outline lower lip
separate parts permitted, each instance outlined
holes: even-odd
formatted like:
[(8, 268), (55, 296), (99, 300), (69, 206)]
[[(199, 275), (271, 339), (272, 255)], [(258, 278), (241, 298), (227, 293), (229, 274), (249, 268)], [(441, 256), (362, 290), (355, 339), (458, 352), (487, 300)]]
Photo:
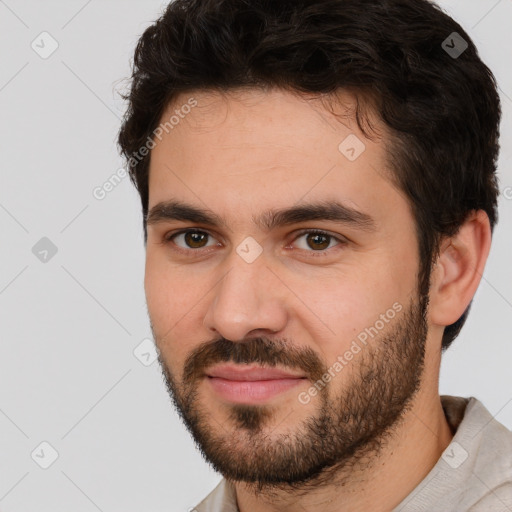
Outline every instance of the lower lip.
[(276, 396), (301, 384), (306, 379), (300, 378), (289, 378), (269, 380), (251, 381), (237, 381), (229, 380), (218, 377), (207, 377), (207, 378), (215, 392), (226, 400), (237, 403), (262, 403)]

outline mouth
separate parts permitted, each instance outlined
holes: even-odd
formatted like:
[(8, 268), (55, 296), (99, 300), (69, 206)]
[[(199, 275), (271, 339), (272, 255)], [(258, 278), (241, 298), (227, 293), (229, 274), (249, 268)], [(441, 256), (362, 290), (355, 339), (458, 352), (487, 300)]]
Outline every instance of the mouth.
[(206, 379), (216, 395), (229, 402), (251, 404), (264, 403), (272, 398), (285, 392), (303, 383), (307, 378), (303, 375), (275, 368), (268, 368), (249, 365), (220, 365), (205, 372)]

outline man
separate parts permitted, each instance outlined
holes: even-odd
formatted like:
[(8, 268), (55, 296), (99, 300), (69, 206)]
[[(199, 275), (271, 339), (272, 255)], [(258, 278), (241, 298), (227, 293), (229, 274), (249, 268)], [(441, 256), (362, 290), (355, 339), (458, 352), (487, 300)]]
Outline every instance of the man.
[(146, 30), (136, 48), (128, 111), (118, 140), (142, 200), (147, 257), (145, 288), (151, 324), (162, 370), (172, 399), (205, 458), (225, 478), (195, 510), (199, 512), (512, 511), (512, 433), (494, 419), (477, 398), (439, 397), (438, 384), (441, 357), (463, 326), (484, 269), (497, 216), (497, 161), (500, 107), (494, 79), (462, 27), (426, 0), (175, 0), (157, 22)]

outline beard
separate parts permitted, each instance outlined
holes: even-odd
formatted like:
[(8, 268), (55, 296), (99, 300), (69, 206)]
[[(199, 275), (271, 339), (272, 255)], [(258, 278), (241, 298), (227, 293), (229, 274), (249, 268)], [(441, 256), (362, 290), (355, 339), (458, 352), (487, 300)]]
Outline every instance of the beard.
[[(256, 363), (268, 367), (277, 366), (301, 370), (313, 384), (327, 372), (328, 366), (312, 349), (294, 347), (292, 343), (259, 337), (236, 343), (223, 338), (202, 344), (190, 353), (184, 365), (180, 382), (159, 353), (161, 370), (171, 398), (179, 414), (205, 459), (228, 480), (250, 483), (259, 491), (276, 489), (302, 491), (333, 483), (335, 475), (340, 486), (356, 467), (368, 468), (377, 458), (387, 439), (395, 431), (420, 387), (424, 366), (425, 348), (428, 329), (426, 316), (428, 300), (428, 294), (420, 294), (417, 301), (412, 300), (399, 316), (392, 320), (385, 335), (376, 337), (358, 353), (350, 363), (349, 377), (337, 391), (334, 387), (338, 379), (334, 377), (318, 394), (318, 401), (307, 406), (312, 412), (308, 417), (288, 426), (285, 432), (271, 434), (295, 410), (306, 406), (297, 401), (288, 414), (276, 405), (267, 404), (249, 405), (241, 404), (221, 405), (229, 412), (222, 423), (213, 418), (209, 410), (213, 406), (200, 397), (199, 390), (206, 370), (218, 362), (232, 362), (238, 364)], [(276, 415), (285, 416), (280, 423), (275, 421)]]

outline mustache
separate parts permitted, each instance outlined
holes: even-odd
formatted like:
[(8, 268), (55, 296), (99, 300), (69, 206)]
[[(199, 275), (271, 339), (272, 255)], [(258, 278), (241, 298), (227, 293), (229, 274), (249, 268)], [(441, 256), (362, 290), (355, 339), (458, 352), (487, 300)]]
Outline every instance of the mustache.
[(300, 370), (305, 373), (308, 379), (317, 382), (327, 371), (328, 367), (312, 349), (308, 347), (304, 348), (296, 347), (283, 340), (271, 340), (261, 337), (257, 337), (238, 342), (235, 342), (222, 338), (212, 342), (206, 342), (197, 347), (186, 359), (183, 372), (183, 383), (187, 385), (204, 376), (205, 370), (218, 363), (225, 362), (232, 362), (236, 364), (246, 364), (257, 363), (263, 366), (275, 367), (279, 365), (291, 369)]

